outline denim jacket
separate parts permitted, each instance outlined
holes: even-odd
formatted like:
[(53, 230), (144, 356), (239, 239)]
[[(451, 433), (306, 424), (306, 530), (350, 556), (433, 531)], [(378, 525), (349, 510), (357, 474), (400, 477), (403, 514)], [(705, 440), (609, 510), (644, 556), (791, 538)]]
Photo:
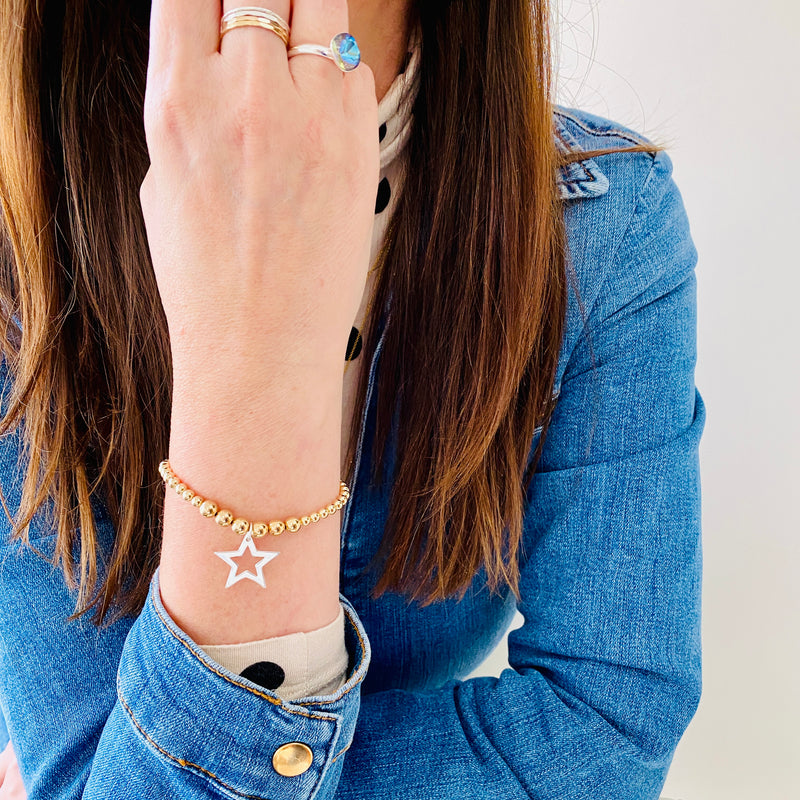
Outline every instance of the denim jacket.
[[(369, 396), (361, 429), (352, 498), (342, 511), (340, 590), (350, 663), (346, 682), (333, 694), (289, 701), (214, 662), (174, 623), (160, 601), (156, 569), (142, 613), (100, 631), (84, 619), (66, 623), (75, 603), (60, 572), (30, 550), (10, 542), (5, 518), (0, 543), (0, 707), (31, 800), (256, 798), (266, 800), (523, 800), (647, 800), (659, 796), (677, 744), (696, 710), (701, 692), (701, 535), (698, 449), (706, 408), (693, 380), (696, 356), (696, 252), (668, 154), (609, 154), (561, 168), (559, 177), (572, 259), (585, 317), (571, 288), (566, 330), (556, 378), (556, 406), (540, 463), (526, 496), (519, 605), (510, 591), (491, 593), (480, 570), (465, 597), (421, 607), (393, 593), (369, 599), (375, 576), (362, 571), (379, 544), (388, 507), (392, 459), (384, 485), (368, 485), (382, 337), (369, 367)], [(628, 128), (581, 110), (557, 107), (554, 127), (557, 143), (585, 150), (647, 141)], [(22, 475), (18, 433), (0, 439), (0, 479), (11, 509), (18, 503)], [(525, 622), (508, 634), (509, 667), (498, 677), (468, 677), (502, 640), (518, 608)], [(314, 755), (308, 769), (290, 777), (272, 765), (277, 749), (299, 741)], [(30, 534), (38, 550), (53, 553), (54, 531), (34, 522)], [(109, 517), (97, 506), (101, 554), (114, 538)]]

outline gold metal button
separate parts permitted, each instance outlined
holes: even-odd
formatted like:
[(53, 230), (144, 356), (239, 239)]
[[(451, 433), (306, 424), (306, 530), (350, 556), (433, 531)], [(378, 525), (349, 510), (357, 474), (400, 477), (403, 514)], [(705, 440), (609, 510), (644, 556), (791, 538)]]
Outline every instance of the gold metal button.
[(275, 751), (272, 761), (275, 771), (281, 775), (286, 776), (296, 776), (302, 774), (310, 768), (313, 760), (313, 755), (312, 751), (306, 744), (299, 742), (293, 742), (282, 745)]

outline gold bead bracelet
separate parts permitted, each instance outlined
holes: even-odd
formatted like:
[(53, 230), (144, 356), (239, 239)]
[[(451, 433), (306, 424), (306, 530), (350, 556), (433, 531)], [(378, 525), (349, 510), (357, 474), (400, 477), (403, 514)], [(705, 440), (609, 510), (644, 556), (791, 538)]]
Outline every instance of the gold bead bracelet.
[(245, 535), (249, 530), (256, 539), (269, 533), (274, 536), (280, 535), (283, 531), (297, 532), (303, 527), (323, 519), (341, 509), (350, 497), (350, 490), (344, 482), (340, 481), (340, 492), (337, 498), (331, 503), (310, 514), (299, 517), (292, 517), (284, 521), (274, 520), (268, 523), (262, 522), (250, 523), (247, 519), (234, 517), (234, 513), (226, 509), (220, 509), (216, 503), (197, 494), (182, 481), (173, 471), (167, 459), (159, 464), (159, 471), (166, 485), (175, 490), (178, 495), (198, 509), (202, 516), (213, 519), (222, 527), (230, 527), (236, 534)]

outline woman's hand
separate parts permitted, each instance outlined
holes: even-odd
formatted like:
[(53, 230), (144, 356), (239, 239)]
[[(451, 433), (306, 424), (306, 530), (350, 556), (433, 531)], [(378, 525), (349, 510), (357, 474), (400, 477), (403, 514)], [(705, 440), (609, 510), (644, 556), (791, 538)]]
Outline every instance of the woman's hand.
[[(245, 369), (251, 389), (275, 378), (275, 366), (292, 373), (324, 370), (340, 376), (349, 333), (365, 288), (379, 170), (377, 107), (373, 72), (364, 62), (347, 74), (326, 58), (302, 54), (287, 60), (287, 48), (276, 33), (253, 26), (228, 31), (217, 49), (221, 5), (215, 0), (153, 0), (144, 120), (151, 165), (142, 184), (140, 197), (157, 283), (168, 322), (175, 374), (200, 373), (210, 380)], [(290, 46), (305, 43), (328, 44), (333, 35), (348, 29), (347, 0), (294, 0), (290, 20), (290, 0), (272, 0), (267, 6), (291, 24)], [(225, 0), (223, 12), (238, 4)]]
[(24, 787), (16, 758), (11, 742), (9, 741), (5, 749), (0, 754), (0, 800), (27, 800), (27, 795)]

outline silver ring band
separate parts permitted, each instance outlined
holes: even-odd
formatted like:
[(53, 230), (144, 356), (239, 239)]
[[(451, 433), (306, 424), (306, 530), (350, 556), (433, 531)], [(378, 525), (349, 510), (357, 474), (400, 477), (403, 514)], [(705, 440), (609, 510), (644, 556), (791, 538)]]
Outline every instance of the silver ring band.
[(287, 22), (279, 15), (275, 12), (266, 8), (254, 6), (243, 6), (230, 9), (221, 17), (221, 22), (226, 22), (242, 15), (259, 16), (269, 19), (275, 22), (283, 28), (289, 33), (289, 27)]
[(334, 36), (328, 46), (313, 44), (302, 44), (291, 47), (286, 53), (289, 58), (302, 54), (307, 54), (321, 56), (334, 62), (339, 69), (344, 72), (352, 71), (360, 64), (360, 52), (354, 38), (348, 33), (344, 32)]
[(293, 46), (289, 49), (287, 55), (290, 57), (301, 54), (319, 55), (334, 61), (336, 60), (331, 51), (330, 48), (322, 45), (307, 44)]

